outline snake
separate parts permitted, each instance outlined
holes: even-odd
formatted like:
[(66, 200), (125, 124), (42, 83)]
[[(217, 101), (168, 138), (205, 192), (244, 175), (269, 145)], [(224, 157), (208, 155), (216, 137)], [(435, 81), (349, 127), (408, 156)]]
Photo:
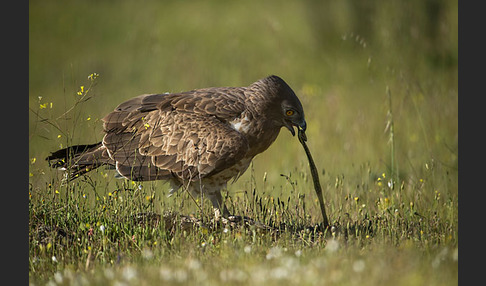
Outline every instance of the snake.
[(310, 151), (306, 143), (307, 139), (307, 135), (306, 135), (304, 130), (298, 127), (298, 138), (304, 149), (306, 153), (309, 162), (310, 170), (312, 175), (314, 187), (316, 193), (319, 201), (321, 212), (323, 219), (323, 225), (325, 230), (330, 226), (329, 223), (328, 217), (327, 217), (324, 203), (323, 194), (320, 182), (318, 172)]

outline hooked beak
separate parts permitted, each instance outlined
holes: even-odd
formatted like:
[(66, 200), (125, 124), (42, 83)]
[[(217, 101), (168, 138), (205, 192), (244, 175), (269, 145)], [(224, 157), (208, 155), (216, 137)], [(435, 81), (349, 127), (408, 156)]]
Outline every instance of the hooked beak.
[(289, 121), (285, 121), (285, 128), (286, 126), (291, 133), (293, 137), (294, 135), (295, 137), (295, 131), (293, 127), (295, 126), (299, 129), (303, 131), (305, 131), (307, 126), (305, 120), (303, 120), (297, 124), (293, 122)]

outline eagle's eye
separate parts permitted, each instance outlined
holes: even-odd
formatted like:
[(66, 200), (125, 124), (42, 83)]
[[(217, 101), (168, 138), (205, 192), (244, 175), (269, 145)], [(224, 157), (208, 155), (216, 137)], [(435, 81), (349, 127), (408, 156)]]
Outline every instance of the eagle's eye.
[(294, 113), (294, 111), (292, 110), (287, 110), (286, 113), (287, 116), (292, 116)]

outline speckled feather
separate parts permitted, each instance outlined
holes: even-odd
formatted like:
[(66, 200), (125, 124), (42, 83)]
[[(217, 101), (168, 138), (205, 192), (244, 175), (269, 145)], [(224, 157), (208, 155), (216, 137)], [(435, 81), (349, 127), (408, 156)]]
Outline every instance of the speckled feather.
[(72, 174), (79, 175), (102, 165), (110, 165), (115, 166), (120, 175), (133, 180), (169, 180), (176, 188), (181, 186), (186, 182), (197, 182), (206, 186), (209, 192), (219, 192), (231, 178), (237, 178), (247, 169), (253, 157), (267, 149), (277, 137), (282, 126), (286, 126), (294, 134), (292, 126), (297, 122), (286, 123), (282, 110), (282, 104), (287, 104), (300, 115), (297, 119), (305, 125), (303, 110), (300, 102), (288, 85), (278, 76), (270, 76), (245, 87), (224, 87), (199, 89), (186, 92), (167, 94), (144, 94), (122, 103), (102, 119), (105, 135), (100, 144), (86, 145), (78, 145), (76, 149), (84, 152), (76, 152), (70, 147), (56, 152), (47, 158), (55, 166), (67, 165), (66, 154), (72, 152)]

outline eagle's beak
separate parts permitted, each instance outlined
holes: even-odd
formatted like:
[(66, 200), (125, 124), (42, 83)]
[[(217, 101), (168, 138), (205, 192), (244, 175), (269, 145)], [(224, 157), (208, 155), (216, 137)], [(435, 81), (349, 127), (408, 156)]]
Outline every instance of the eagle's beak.
[(296, 123), (288, 121), (285, 121), (285, 128), (286, 126), (291, 133), (293, 137), (294, 135), (295, 137), (295, 133), (294, 126), (298, 127), (297, 128), (302, 130), (305, 131), (307, 126), (306, 125), (306, 121), (304, 120), (300, 121), (302, 122)]
[(298, 128), (302, 130), (302, 131), (306, 131), (306, 126), (307, 128), (306, 122), (307, 121), (303, 120), (302, 121), (299, 125), (298, 123)]

